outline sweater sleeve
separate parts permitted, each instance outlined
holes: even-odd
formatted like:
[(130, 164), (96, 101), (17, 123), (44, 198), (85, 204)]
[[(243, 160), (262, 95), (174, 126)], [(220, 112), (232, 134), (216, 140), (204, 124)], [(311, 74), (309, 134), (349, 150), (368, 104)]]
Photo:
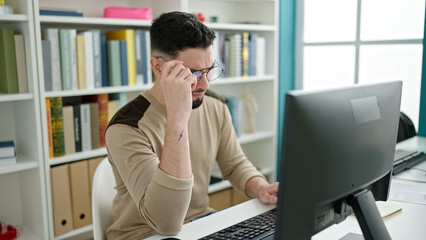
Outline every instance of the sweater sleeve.
[(165, 173), (158, 167), (159, 159), (148, 139), (140, 130), (124, 124), (116, 124), (109, 127), (106, 133), (106, 143), (109, 157), (112, 167), (116, 169), (115, 176), (117, 184), (118, 198), (128, 192), (131, 196), (138, 210), (140, 215), (148, 225), (159, 233), (166, 235), (175, 234), (180, 231), (190, 202), (193, 182), (193, 178), (187, 179), (182, 179), (176, 178)]
[(217, 159), (218, 164), (224, 178), (224, 179), (229, 180), (234, 187), (240, 192), (246, 196), (247, 196), (245, 189), (247, 181), (252, 178), (257, 176), (265, 178), (253, 165), (247, 158), (242, 150), (237, 138), (232, 122), (231, 116), (228, 108), (223, 104), (221, 111), (222, 117), (221, 130), (221, 134), (218, 152)]

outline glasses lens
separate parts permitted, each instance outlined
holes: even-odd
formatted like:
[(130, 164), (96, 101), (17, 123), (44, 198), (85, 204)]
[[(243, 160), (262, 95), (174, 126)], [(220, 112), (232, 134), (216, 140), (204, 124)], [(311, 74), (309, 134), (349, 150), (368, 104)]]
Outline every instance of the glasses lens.
[(221, 67), (217, 66), (216, 66), (211, 69), (210, 70), (207, 74), (207, 76), (208, 80), (212, 81), (220, 77), (222, 73), (222, 71), (223, 71)]
[(191, 73), (194, 74), (197, 78), (197, 79), (201, 78), (203, 73), (200, 71), (195, 71)]

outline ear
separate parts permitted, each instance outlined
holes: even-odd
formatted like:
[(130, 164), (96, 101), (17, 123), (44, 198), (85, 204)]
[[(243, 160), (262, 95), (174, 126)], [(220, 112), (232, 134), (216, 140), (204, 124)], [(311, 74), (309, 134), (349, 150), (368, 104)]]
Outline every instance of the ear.
[(155, 76), (156, 76), (156, 79), (159, 79), (161, 75), (161, 68), (162, 64), (161, 64), (162, 62), (158, 59), (154, 57), (151, 57), (150, 60), (151, 67)]

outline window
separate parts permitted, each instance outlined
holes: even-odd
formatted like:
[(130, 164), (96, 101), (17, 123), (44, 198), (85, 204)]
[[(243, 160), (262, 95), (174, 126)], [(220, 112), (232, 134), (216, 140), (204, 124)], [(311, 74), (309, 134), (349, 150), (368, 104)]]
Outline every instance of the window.
[(317, 0), (302, 0), (297, 2), (296, 25), (296, 79), (295, 86), (299, 89), (317, 89), (350, 85), (358, 83), (368, 83), (392, 80), (403, 80), (403, 88), (401, 110), (409, 116), (418, 130), (421, 74), (422, 66), (423, 37), (425, 13), (425, 0)]

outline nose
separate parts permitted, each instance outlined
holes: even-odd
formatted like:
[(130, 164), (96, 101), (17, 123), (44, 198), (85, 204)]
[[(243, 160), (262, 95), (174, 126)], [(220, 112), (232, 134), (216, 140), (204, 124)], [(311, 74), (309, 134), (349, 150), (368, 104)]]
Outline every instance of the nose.
[(207, 78), (207, 74), (205, 73), (203, 73), (201, 77), (197, 79), (197, 87), (204, 89), (207, 89), (209, 85), (209, 80)]

